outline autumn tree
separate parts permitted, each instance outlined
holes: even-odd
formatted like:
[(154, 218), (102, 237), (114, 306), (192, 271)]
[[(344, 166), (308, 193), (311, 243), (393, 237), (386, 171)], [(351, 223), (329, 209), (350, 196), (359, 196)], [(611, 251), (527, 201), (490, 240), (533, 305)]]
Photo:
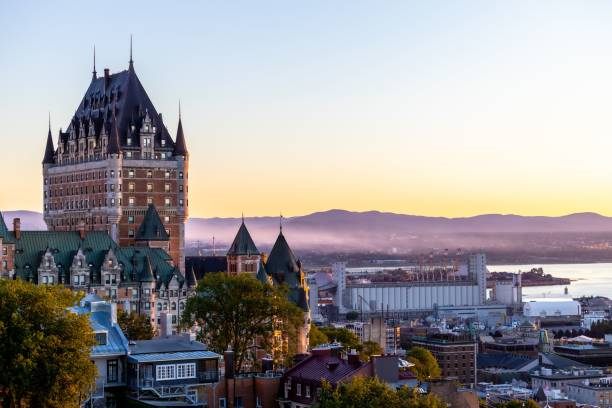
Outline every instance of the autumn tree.
[(368, 407), (381, 408), (385, 407), (408, 408), (442, 408), (447, 406), (438, 399), (438, 398), (432, 395), (421, 396), (415, 389), (410, 389), (406, 387), (396, 390), (374, 378), (370, 377), (356, 376), (346, 383), (342, 383), (335, 388), (328, 382), (324, 382), (319, 400), (315, 406), (319, 408), (341, 408)]
[(360, 350), (360, 359), (363, 361), (368, 361), (374, 355), (380, 355), (384, 353), (384, 351), (378, 342), (370, 341), (366, 341), (361, 345)]
[(118, 323), (128, 340), (148, 340), (153, 338), (155, 334), (155, 331), (148, 316), (135, 313), (129, 313), (120, 309), (118, 312), (117, 317)]
[(328, 343), (329, 341), (328, 337), (315, 325), (311, 324), (310, 328), (309, 337), (309, 344), (310, 348), (312, 348), (322, 344)]
[(88, 394), (93, 386), (97, 371), (90, 359), (90, 349), (95, 344), (93, 333), (86, 315), (79, 315), (67, 310), (78, 302), (79, 295), (65, 288), (58, 286), (38, 286), (19, 280), (0, 280), (0, 402), (3, 407), (78, 407)]
[(412, 347), (407, 353), (407, 360), (414, 364), (414, 365), (411, 369), (420, 381), (427, 381), (439, 378), (441, 374), (441, 371), (437, 361), (430, 351), (421, 347)]
[(342, 327), (340, 328), (331, 327), (321, 327), (321, 332), (326, 335), (330, 342), (337, 342), (342, 344), (347, 350), (354, 349), (359, 350), (361, 346), (359, 337), (354, 333), (347, 329)]
[(211, 350), (221, 353), (231, 347), (235, 354), (234, 364), (236, 372), (240, 371), (250, 351), (255, 347), (270, 350), (274, 330), (280, 327), (284, 333), (295, 334), (299, 326), (303, 324), (303, 311), (287, 299), (287, 291), (282, 287), (278, 288), (261, 282), (246, 273), (233, 276), (223, 273), (206, 274), (199, 284), (196, 296), (189, 298), (184, 309), (182, 327), (190, 327), (197, 323), (201, 328), (201, 337), (208, 345)]

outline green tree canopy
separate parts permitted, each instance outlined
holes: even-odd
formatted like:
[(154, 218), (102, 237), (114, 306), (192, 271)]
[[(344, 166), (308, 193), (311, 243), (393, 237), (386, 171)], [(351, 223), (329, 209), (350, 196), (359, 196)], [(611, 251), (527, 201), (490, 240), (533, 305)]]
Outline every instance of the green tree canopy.
[(328, 337), (315, 325), (311, 324), (310, 328), (309, 337), (309, 346), (312, 348), (318, 346), (318, 345), (328, 343), (329, 341)]
[(248, 274), (241, 274), (233, 276), (223, 273), (206, 274), (197, 287), (197, 295), (188, 299), (183, 315), (182, 326), (191, 326), (197, 322), (202, 328), (201, 338), (206, 341), (211, 350), (222, 354), (230, 346), (235, 354), (234, 364), (236, 372), (239, 372), (255, 342), (262, 348), (270, 350), (273, 331), (281, 325), (284, 333), (296, 333), (299, 326), (303, 324), (303, 311), (287, 299), (286, 290), (262, 283)]
[(38, 286), (19, 280), (0, 280), (0, 400), (3, 406), (12, 407), (78, 407), (88, 394), (94, 383), (97, 372), (95, 366), (90, 360), (90, 351), (95, 342), (87, 315), (78, 315), (66, 309), (78, 303), (79, 295), (65, 288), (58, 286)]
[(338, 342), (342, 344), (346, 349), (353, 349), (360, 350), (361, 348), (360, 339), (356, 334), (345, 328), (324, 327), (321, 328), (321, 332), (326, 335), (330, 342)]
[(368, 361), (372, 355), (381, 355), (384, 351), (380, 345), (376, 342), (372, 341), (366, 341), (361, 345), (360, 356), (361, 361)]
[(140, 315), (136, 313), (129, 313), (119, 309), (117, 316), (118, 323), (128, 340), (148, 340), (154, 337), (155, 333), (149, 317), (145, 315)]
[(397, 391), (375, 378), (370, 377), (356, 376), (349, 382), (341, 384), (334, 389), (329, 383), (324, 382), (322, 389), (321, 396), (316, 406), (319, 408), (353, 408), (358, 407), (381, 408), (391, 407), (404, 408), (444, 408), (447, 406), (436, 397), (431, 395), (423, 396), (417, 393), (415, 390), (404, 387)]
[(407, 353), (408, 362), (409, 361), (415, 365), (411, 369), (420, 381), (426, 381), (439, 378), (441, 374), (441, 371), (437, 361), (430, 351), (421, 347), (412, 347)]

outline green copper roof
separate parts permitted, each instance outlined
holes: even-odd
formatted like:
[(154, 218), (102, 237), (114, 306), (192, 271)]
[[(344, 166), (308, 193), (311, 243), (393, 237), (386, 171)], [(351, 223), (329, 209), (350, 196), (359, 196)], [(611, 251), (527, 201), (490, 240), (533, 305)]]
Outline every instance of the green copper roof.
[(300, 270), (297, 259), (290, 248), (284, 236), (281, 231), (270, 253), (265, 266), (269, 275), (271, 275), (275, 282), (281, 284), (286, 283), (290, 286), (296, 282), (291, 278)]
[(0, 237), (6, 242), (13, 242), (12, 239), (11, 234), (8, 229), (6, 225), (5, 221), (1, 212), (0, 213)]
[(281, 231), (271, 251), (265, 266), (266, 271), (272, 278), (274, 283), (278, 285), (286, 285), (289, 291), (288, 296), (289, 300), (305, 311), (308, 311), (308, 295), (303, 287), (301, 282), (302, 273), (300, 261), (296, 258)]
[(254, 242), (249, 233), (243, 220), (241, 225), (235, 238), (227, 254), (228, 255), (253, 255), (260, 254)]
[(264, 265), (262, 261), (260, 261), (256, 277), (259, 281), (265, 284), (272, 284), (272, 280), (270, 276), (267, 273), (265, 269)]
[(22, 279), (37, 282), (38, 270), (41, 260), (47, 249), (51, 251), (63, 282), (69, 282), (69, 274), (73, 259), (80, 247), (83, 252), (90, 270), (90, 277), (93, 285), (101, 282), (101, 267), (108, 253), (112, 251), (122, 269), (121, 278), (121, 283), (138, 282), (152, 278), (160, 283), (169, 282), (176, 268), (171, 265), (171, 257), (162, 248), (136, 247), (119, 247), (105, 231), (88, 231), (83, 241), (78, 232), (26, 231), (22, 231), (20, 240), (15, 240), (13, 235), (9, 232), (9, 236), (16, 243), (15, 266), (16, 275)]
[(169, 236), (154, 205), (150, 204), (143, 220), (137, 231), (135, 239), (138, 241), (165, 241), (169, 240)]

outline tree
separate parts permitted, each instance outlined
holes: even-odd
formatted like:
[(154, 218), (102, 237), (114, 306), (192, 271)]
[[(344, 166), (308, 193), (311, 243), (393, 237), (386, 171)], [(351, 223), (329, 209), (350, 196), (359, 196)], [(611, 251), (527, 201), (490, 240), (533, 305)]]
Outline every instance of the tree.
[(148, 316), (135, 313), (129, 313), (122, 310), (118, 310), (117, 320), (119, 325), (126, 336), (129, 340), (148, 340), (154, 338), (155, 332)]
[(318, 345), (328, 343), (329, 341), (328, 337), (315, 325), (311, 323), (310, 327), (309, 338), (309, 346), (312, 348), (318, 346)]
[(360, 358), (363, 361), (368, 361), (372, 355), (381, 355), (384, 351), (380, 345), (376, 342), (372, 341), (366, 341), (361, 345)]
[[(233, 276), (223, 273), (206, 274), (197, 287), (197, 295), (188, 299), (184, 310), (182, 323), (183, 327), (190, 327), (197, 323), (202, 329), (200, 337), (207, 342), (211, 350), (222, 353), (230, 347), (234, 352), (234, 366), (236, 373), (240, 371), (250, 351), (256, 348), (271, 350), (273, 332), (277, 329), (290, 336), (295, 336), (299, 327), (303, 324), (303, 312), (287, 298), (286, 288), (277, 288), (261, 282), (246, 273)], [(289, 349), (286, 357), (292, 353)], [(291, 338), (288, 343), (293, 343)]]
[(67, 310), (78, 302), (79, 295), (65, 288), (58, 286), (38, 286), (19, 280), (0, 280), (0, 402), (3, 407), (78, 407), (93, 386), (97, 372), (95, 366), (90, 360), (90, 351), (95, 342), (87, 315), (79, 315)]
[(397, 391), (375, 378), (369, 377), (357, 376), (352, 378), (350, 382), (340, 384), (334, 389), (328, 382), (324, 382), (322, 389), (321, 396), (316, 406), (319, 408), (338, 408), (369, 407), (380, 408), (387, 407), (410, 408), (440, 408), (447, 407), (438, 398), (432, 395), (423, 396), (417, 393), (416, 390), (403, 387)]
[(321, 332), (326, 335), (329, 341), (341, 343), (346, 349), (354, 349), (358, 350), (361, 348), (360, 339), (356, 334), (345, 328), (325, 327), (321, 328)]
[(441, 371), (437, 361), (430, 351), (421, 347), (412, 347), (407, 353), (407, 359), (415, 365), (411, 369), (419, 381), (426, 381), (439, 378), (441, 374)]

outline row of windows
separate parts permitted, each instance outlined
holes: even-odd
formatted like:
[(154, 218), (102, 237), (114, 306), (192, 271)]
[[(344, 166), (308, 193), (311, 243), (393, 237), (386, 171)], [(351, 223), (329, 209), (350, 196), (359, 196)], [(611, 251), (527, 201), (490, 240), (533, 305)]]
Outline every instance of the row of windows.
[[(58, 197), (87, 194), (92, 193), (92, 194), (106, 192), (110, 191), (115, 192), (115, 184), (99, 184), (91, 186), (83, 185), (74, 187), (70, 187), (65, 190), (62, 188), (49, 190), (49, 194), (44, 190), (44, 198), (51, 197)], [(128, 192), (136, 192), (135, 183), (128, 183)], [(154, 190), (152, 183), (146, 183), (146, 192), (153, 192)], [(164, 192), (171, 192), (171, 185), (167, 182), (164, 186)], [(122, 184), (117, 184), (117, 191), (122, 192)], [(178, 189), (180, 193), (184, 191), (184, 186), (181, 184)], [(102, 191), (102, 186), (104, 186), (104, 191)]]
[[(110, 173), (110, 178), (115, 178), (115, 170), (105, 170), (103, 171), (83, 172), (66, 175), (54, 176), (44, 179), (44, 184), (47, 185), (49, 181), (53, 184), (62, 184), (72, 182), (79, 182), (98, 179), (100, 180), (108, 178)], [(131, 178), (135, 178), (136, 172), (134, 169), (129, 169), (125, 171), (127, 173), (126, 177)], [(170, 170), (164, 170), (163, 178), (170, 179), (174, 172)], [(152, 170), (146, 170), (146, 178), (153, 178), (155, 172)], [(184, 173), (179, 171), (178, 176), (179, 180), (184, 178)], [(122, 177), (122, 172), (120, 169), (117, 173), (119, 178)]]
[[(96, 199), (89, 200), (89, 199), (69, 201), (53, 203), (44, 205), (44, 210), (67, 210), (78, 209), (99, 208), (111, 206), (112, 207), (117, 205), (121, 206), (123, 202), (122, 198), (115, 199), (114, 197), (110, 199), (98, 199), (96, 203)], [(136, 197), (128, 197), (128, 206), (136, 206)], [(167, 197), (164, 200), (164, 207), (172, 207), (172, 199)], [(178, 202), (179, 207), (185, 207), (185, 199), (179, 199)], [(147, 197), (147, 205), (152, 204), (154, 201), (152, 197)]]
[(194, 378), (196, 377), (196, 363), (184, 363), (182, 364), (172, 364), (158, 365), (156, 368), (156, 380), (160, 381), (167, 380), (179, 379)]

